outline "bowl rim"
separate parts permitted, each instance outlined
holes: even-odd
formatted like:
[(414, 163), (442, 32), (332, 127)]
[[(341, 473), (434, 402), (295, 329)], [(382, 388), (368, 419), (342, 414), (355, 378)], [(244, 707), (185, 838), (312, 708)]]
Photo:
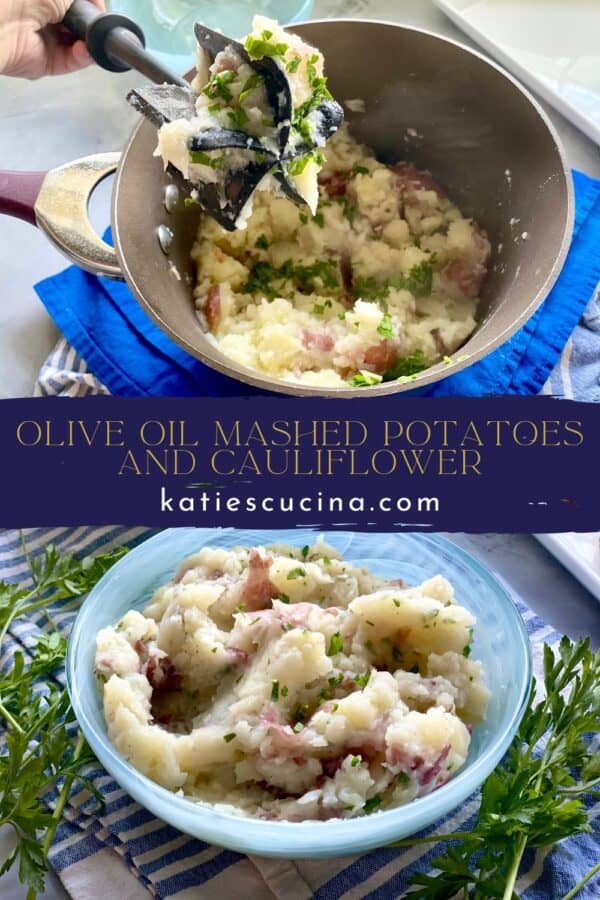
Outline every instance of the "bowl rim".
[(366, 19), (358, 17), (315, 18), (299, 23), (290, 23), (292, 31), (308, 26), (347, 23), (384, 26), (425, 35), (443, 43), (451, 45), (478, 59), (504, 77), (532, 106), (549, 133), (558, 154), (567, 195), (562, 241), (557, 256), (543, 283), (522, 312), (498, 334), (486, 340), (483, 346), (475, 352), (463, 352), (469, 341), (455, 352), (451, 363), (439, 362), (414, 376), (364, 387), (324, 387), (298, 384), (268, 377), (234, 362), (216, 348), (199, 348), (175, 331), (154, 308), (137, 284), (121, 246), (118, 211), (118, 198), (123, 175), (123, 164), (140, 130), (145, 124), (143, 120), (135, 126), (122, 152), (120, 163), (115, 176), (112, 194), (111, 219), (115, 249), (121, 271), (131, 291), (146, 313), (170, 338), (192, 356), (225, 376), (267, 392), (287, 395), (350, 399), (358, 397), (384, 396), (405, 392), (415, 392), (459, 372), (486, 357), (505, 343), (522, 327), (549, 294), (561, 271), (571, 243), (575, 216), (573, 183), (570, 168), (561, 138), (550, 118), (534, 95), (509, 72), (482, 52), (456, 40), (427, 29), (384, 19)]
[[(139, 803), (159, 818), (169, 822), (165, 814), (165, 806), (182, 812), (187, 819), (192, 811), (198, 818), (193, 831), (187, 831), (178, 820), (173, 826), (200, 839), (243, 853), (292, 858), (330, 857), (371, 850), (412, 834), (438, 820), (461, 804), (478, 789), (502, 758), (513, 740), (528, 702), (533, 675), (532, 649), (523, 620), (507, 589), (491, 570), (457, 544), (438, 534), (410, 533), (410, 536), (434, 549), (438, 547), (453, 555), (490, 585), (511, 619), (522, 666), (517, 675), (520, 679), (518, 700), (501, 735), (491, 738), (490, 744), (476, 760), (467, 764), (447, 783), (431, 793), (401, 806), (348, 820), (292, 822), (263, 820), (217, 810), (212, 804), (186, 799), (163, 787), (137, 771), (112, 745), (105, 731), (98, 732), (83, 708), (77, 687), (76, 664), (80, 643), (91, 638), (82, 632), (82, 623), (102, 587), (121, 577), (123, 570), (150, 551), (154, 544), (187, 531), (217, 531), (192, 527), (166, 529), (141, 542), (107, 572), (88, 595), (79, 610), (69, 636), (66, 659), (66, 682), (72, 706), (82, 732), (95, 755), (117, 784)], [(298, 530), (299, 536), (306, 532), (329, 533), (307, 528)], [(218, 531), (235, 533), (237, 528), (225, 528)], [(318, 842), (318, 854), (315, 848), (315, 837)], [(273, 531), (273, 539), (277, 540), (277, 531)]]

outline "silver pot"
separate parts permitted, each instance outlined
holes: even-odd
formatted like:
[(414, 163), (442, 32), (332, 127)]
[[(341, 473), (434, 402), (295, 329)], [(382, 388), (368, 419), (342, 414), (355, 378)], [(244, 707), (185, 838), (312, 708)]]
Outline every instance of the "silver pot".
[[(535, 311), (553, 286), (568, 251), (575, 208), (570, 174), (557, 133), (538, 103), (509, 75), (477, 53), (457, 43), (423, 31), (396, 24), (361, 20), (322, 20), (294, 26), (293, 30), (324, 52), (331, 91), (341, 101), (358, 97), (365, 101), (365, 113), (347, 113), (353, 135), (371, 147), (384, 163), (407, 159), (432, 172), (464, 213), (485, 227), (493, 249), (492, 267), (483, 289), (477, 329), (450, 364), (436, 364), (408, 383), (389, 382), (369, 387), (317, 388), (275, 380), (231, 361), (208, 340), (199, 323), (192, 298), (192, 267), (190, 253), (198, 225), (198, 211), (179, 200), (170, 214), (164, 206), (164, 192), (169, 180), (159, 159), (153, 157), (157, 132), (148, 122), (140, 121), (122, 155), (102, 154), (82, 159), (47, 173), (11, 181), (8, 190), (0, 178), (0, 210), (36, 222), (70, 259), (87, 270), (113, 278), (124, 278), (138, 301), (162, 330), (195, 357), (224, 374), (260, 388), (298, 396), (376, 396), (420, 388), (451, 375), (489, 354), (513, 335)], [(97, 182), (116, 170), (111, 213), (115, 250), (98, 239), (86, 215), (89, 196)], [(156, 234), (165, 225), (175, 234), (169, 256), (163, 253)], [(173, 274), (174, 267), (183, 277), (179, 281)]]

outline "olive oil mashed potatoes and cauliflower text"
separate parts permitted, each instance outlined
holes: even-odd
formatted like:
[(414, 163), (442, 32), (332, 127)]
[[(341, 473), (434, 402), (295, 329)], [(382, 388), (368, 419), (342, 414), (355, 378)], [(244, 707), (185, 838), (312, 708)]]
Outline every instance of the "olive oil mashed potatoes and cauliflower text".
[(312, 547), (297, 548), (281, 544), (269, 547), (205, 548), (184, 560), (172, 580), (157, 590), (143, 613), (130, 609), (114, 627), (103, 628), (97, 635), (95, 662), (110, 740), (135, 768), (163, 786), (196, 802), (215, 804), (221, 811), (267, 819), (297, 821), (348, 818), (402, 805), (445, 784), (466, 763), (472, 727), (485, 718), (489, 694), (480, 663), (471, 658), (475, 618), (456, 601), (450, 582), (438, 575), (415, 586), (383, 579), (344, 560), (338, 552), (319, 539)]
[[(326, 388), (374, 385), (384, 380), (407, 379), (458, 350), (475, 329), (479, 295), (488, 267), (491, 247), (483, 230), (471, 219), (464, 217), (431, 175), (408, 162), (380, 163), (369, 148), (358, 143), (344, 124), (324, 147), (319, 139), (319, 107), (328, 97), (322, 54), (269, 19), (257, 15), (244, 47), (251, 59), (268, 58), (287, 74), (292, 100), (291, 139), (312, 149), (288, 162), (284, 179), (267, 172), (245, 205), (233, 231), (203, 214), (192, 253), (196, 268), (195, 301), (202, 327), (223, 353), (237, 363), (283, 381)], [(195, 118), (172, 121), (160, 129), (157, 153), (194, 183), (218, 181), (224, 167), (247, 166), (251, 150), (194, 151), (194, 138), (205, 129), (234, 125), (262, 141), (273, 125), (265, 83), (232, 49), (224, 49), (209, 67), (202, 48), (193, 87), (198, 96)]]

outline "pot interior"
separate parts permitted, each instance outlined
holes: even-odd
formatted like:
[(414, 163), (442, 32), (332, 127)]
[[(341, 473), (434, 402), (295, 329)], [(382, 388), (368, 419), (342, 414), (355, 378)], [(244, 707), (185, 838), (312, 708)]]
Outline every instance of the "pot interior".
[[(401, 26), (368, 21), (328, 20), (299, 25), (293, 29), (324, 52), (330, 89), (340, 102), (358, 98), (364, 101), (365, 113), (345, 111), (351, 130), (386, 163), (404, 159), (430, 171), (465, 214), (472, 216), (485, 228), (492, 246), (491, 270), (483, 289), (477, 330), (456, 356), (461, 361), (433, 366), (408, 385), (388, 383), (359, 391), (380, 394), (412, 389), (447, 376), (475, 361), (505, 341), (533, 312), (546, 295), (562, 266), (572, 226), (572, 194), (570, 176), (555, 136), (544, 115), (511, 78), (473, 52), (439, 37)], [(115, 240), (123, 272), (134, 293), (157, 323), (191, 354), (228, 375), (263, 388), (297, 394), (356, 396), (357, 389), (321, 389), (275, 382), (230, 361), (206, 339), (193, 309), (190, 253), (198, 222), (198, 210), (179, 201), (170, 215), (164, 205), (164, 188), (171, 181), (154, 152), (157, 132), (148, 122), (141, 122), (126, 149), (115, 185), (113, 211)], [(171, 229), (175, 238), (168, 258), (160, 249), (156, 232), (161, 223)]]

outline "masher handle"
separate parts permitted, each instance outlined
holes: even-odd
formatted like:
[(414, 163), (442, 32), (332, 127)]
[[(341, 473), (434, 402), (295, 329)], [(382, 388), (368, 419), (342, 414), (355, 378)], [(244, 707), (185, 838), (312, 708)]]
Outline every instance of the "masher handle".
[(145, 38), (142, 30), (132, 19), (117, 13), (102, 13), (90, 0), (75, 0), (67, 12), (62, 23), (73, 35), (85, 42), (90, 54), (99, 65), (109, 71), (122, 72), (133, 68), (159, 85), (165, 82), (187, 87), (185, 80), (168, 69), (145, 49)]

